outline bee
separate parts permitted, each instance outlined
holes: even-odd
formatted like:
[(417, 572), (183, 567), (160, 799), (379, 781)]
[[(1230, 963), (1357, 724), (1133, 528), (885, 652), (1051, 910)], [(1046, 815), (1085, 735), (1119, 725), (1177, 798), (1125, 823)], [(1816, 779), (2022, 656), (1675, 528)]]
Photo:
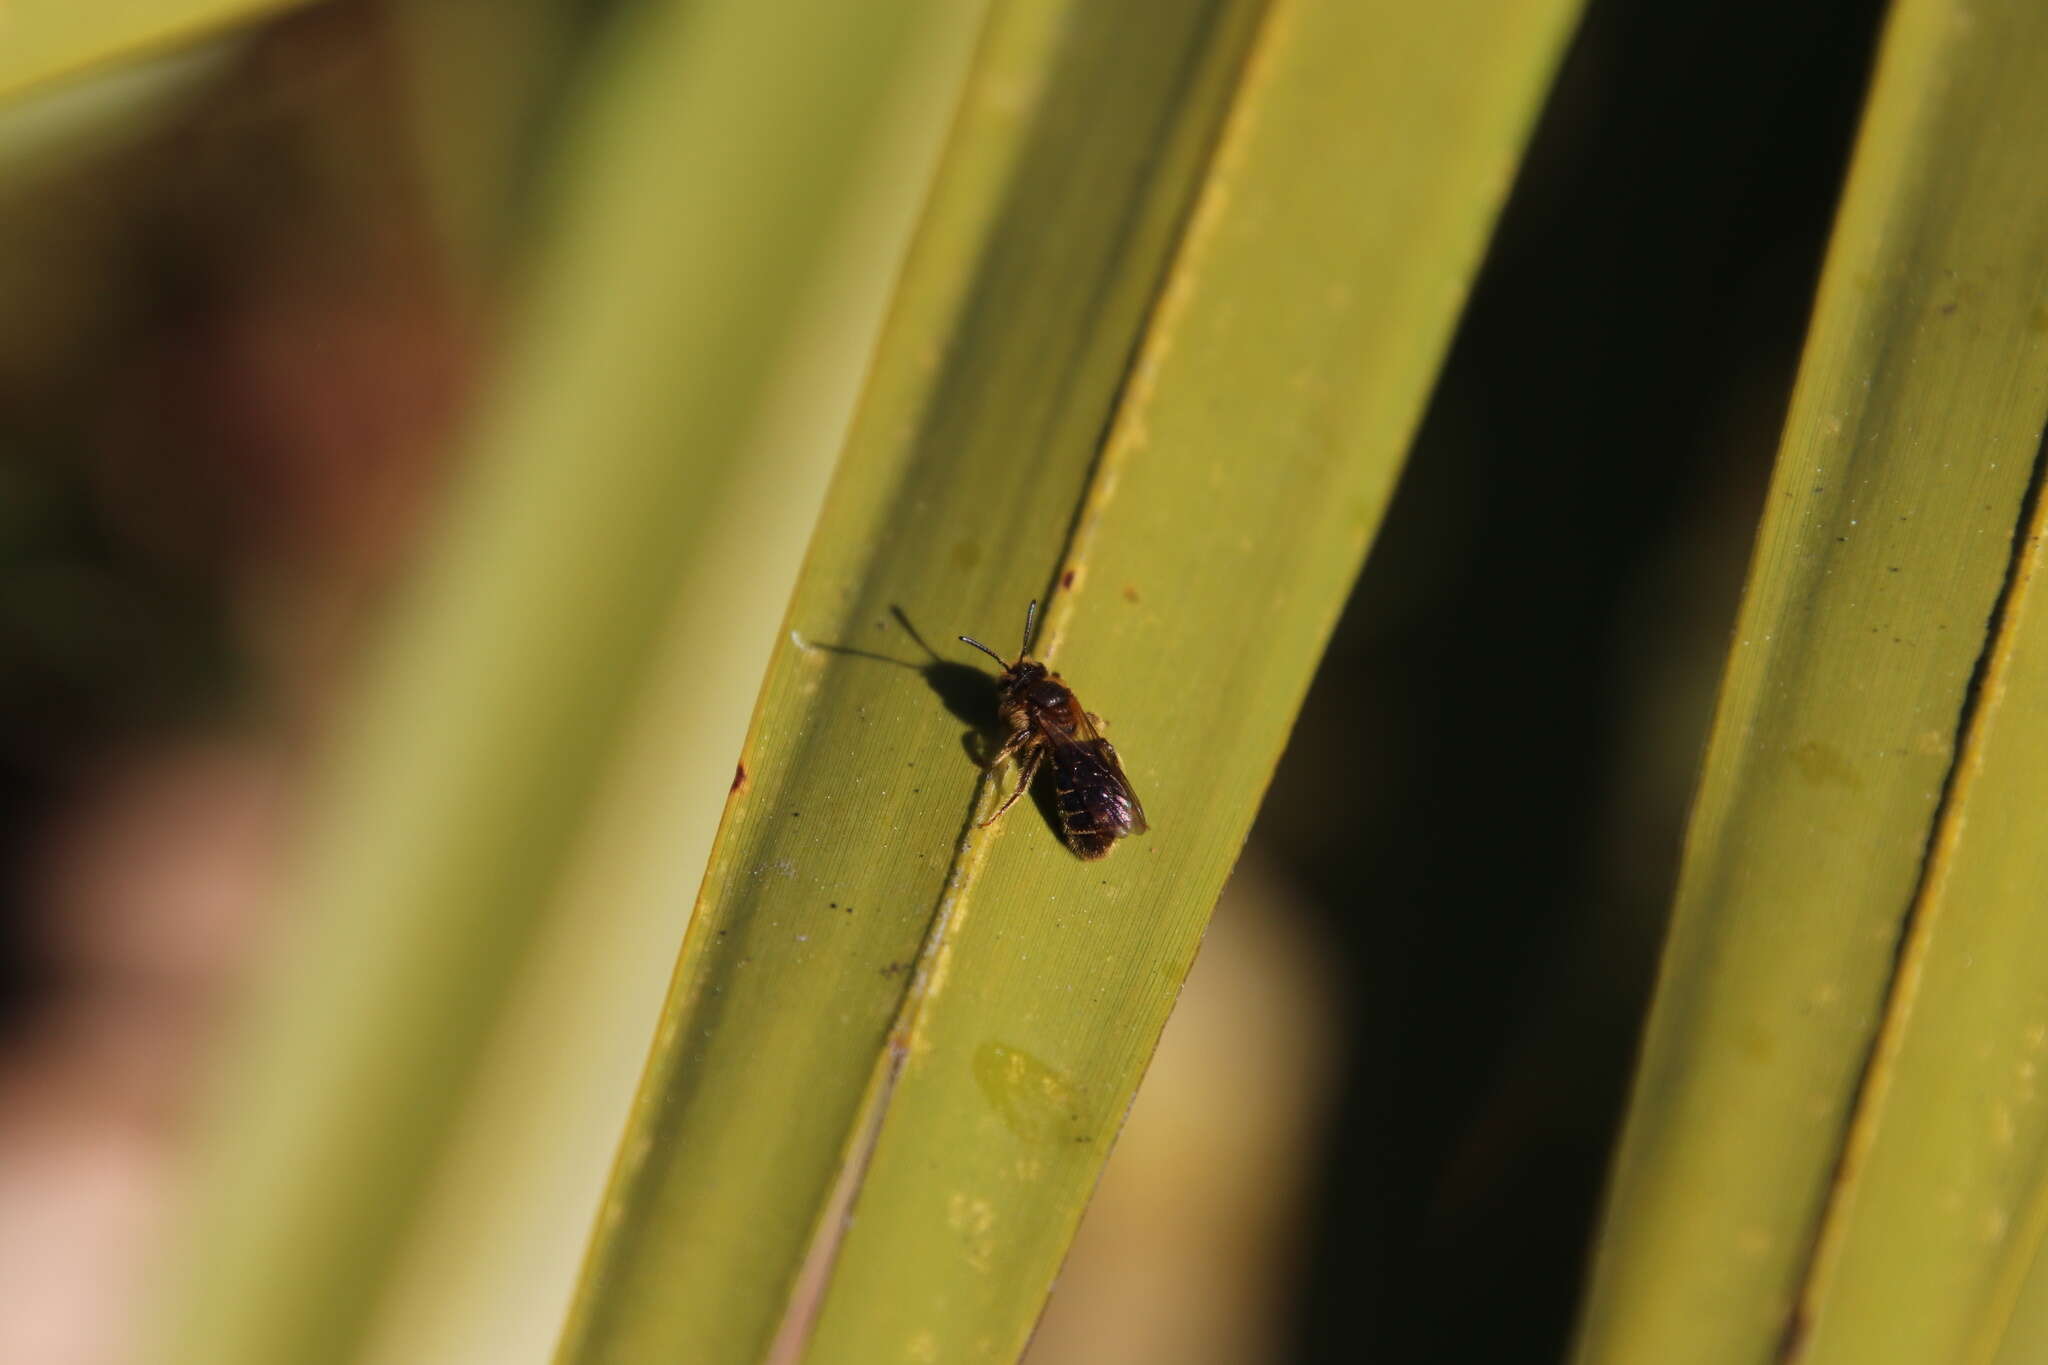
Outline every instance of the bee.
[(987, 646), (963, 634), (961, 641), (989, 655), (1004, 669), (997, 682), (998, 716), (1010, 731), (1007, 740), (988, 765), (993, 773), (1006, 757), (1016, 762), (1020, 773), (1015, 789), (995, 812), (976, 826), (985, 828), (1001, 817), (1029, 788), (1042, 761), (1050, 761), (1055, 782), (1058, 813), (1065, 842), (1076, 855), (1087, 861), (1104, 857), (1123, 836), (1148, 830), (1145, 814), (1110, 742), (1098, 732), (1099, 718), (1084, 711), (1074, 693), (1042, 662), (1030, 659), (1037, 604), (1034, 600), (1027, 610), (1022, 647), (1016, 661), (1007, 661)]

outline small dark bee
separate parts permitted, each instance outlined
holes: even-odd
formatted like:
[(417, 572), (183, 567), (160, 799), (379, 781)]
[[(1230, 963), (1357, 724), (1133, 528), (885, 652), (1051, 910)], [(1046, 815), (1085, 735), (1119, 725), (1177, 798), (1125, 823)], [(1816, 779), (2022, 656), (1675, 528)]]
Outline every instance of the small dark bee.
[(1023, 643), (1016, 661), (1007, 661), (987, 646), (965, 635), (958, 638), (994, 658), (1004, 669), (998, 681), (998, 714), (1011, 733), (989, 765), (993, 772), (1006, 757), (1015, 760), (1021, 772), (1014, 792), (978, 828), (994, 823), (1027, 791), (1042, 761), (1050, 759), (1057, 793), (1057, 807), (1065, 842), (1078, 857), (1091, 860), (1106, 856), (1120, 837), (1148, 830), (1145, 815), (1110, 742), (1098, 733), (1099, 719), (1083, 710), (1073, 692), (1044, 663), (1029, 659), (1037, 603), (1027, 609)]

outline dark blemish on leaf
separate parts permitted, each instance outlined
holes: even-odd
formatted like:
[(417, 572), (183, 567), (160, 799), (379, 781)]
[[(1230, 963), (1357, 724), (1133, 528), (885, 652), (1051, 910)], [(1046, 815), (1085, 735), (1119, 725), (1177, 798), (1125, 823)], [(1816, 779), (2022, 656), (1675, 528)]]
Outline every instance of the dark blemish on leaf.
[(1792, 1365), (1804, 1355), (1804, 1349), (1808, 1339), (1810, 1321), (1805, 1308), (1801, 1306), (1794, 1309), (1788, 1316), (1777, 1346), (1776, 1359), (1779, 1365)]
[(743, 762), (736, 764), (736, 771), (728, 794), (737, 794), (743, 791), (748, 781), (748, 774)]
[(1075, 569), (1069, 568), (1062, 573), (1060, 580), (1060, 586), (1064, 589), (1071, 589), (1075, 580)]
[(1136, 604), (1141, 600), (1134, 586), (1126, 584), (1122, 590), (1122, 596), (1128, 603)]
[(1862, 779), (1839, 749), (1818, 739), (1807, 741), (1791, 751), (1791, 758), (1805, 780), (1815, 785), (1837, 785), (1851, 789), (1862, 788)]

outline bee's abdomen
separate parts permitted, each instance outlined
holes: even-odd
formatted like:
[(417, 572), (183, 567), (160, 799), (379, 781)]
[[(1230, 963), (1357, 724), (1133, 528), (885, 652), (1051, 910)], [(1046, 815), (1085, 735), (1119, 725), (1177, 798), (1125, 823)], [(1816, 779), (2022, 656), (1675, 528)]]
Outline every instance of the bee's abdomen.
[(1123, 785), (1105, 765), (1084, 752), (1070, 751), (1055, 759), (1056, 805), (1066, 842), (1077, 855), (1090, 859), (1104, 856), (1118, 839), (1131, 832), (1134, 818)]

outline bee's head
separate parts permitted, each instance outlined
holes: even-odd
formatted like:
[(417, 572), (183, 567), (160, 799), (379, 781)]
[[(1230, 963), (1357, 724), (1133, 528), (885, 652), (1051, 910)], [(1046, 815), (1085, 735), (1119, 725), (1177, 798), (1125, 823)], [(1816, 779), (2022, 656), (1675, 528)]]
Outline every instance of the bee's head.
[(1046, 665), (1039, 661), (1020, 658), (1017, 662), (1007, 668), (1001, 681), (1001, 686), (1008, 690), (1023, 691), (1051, 676)]

